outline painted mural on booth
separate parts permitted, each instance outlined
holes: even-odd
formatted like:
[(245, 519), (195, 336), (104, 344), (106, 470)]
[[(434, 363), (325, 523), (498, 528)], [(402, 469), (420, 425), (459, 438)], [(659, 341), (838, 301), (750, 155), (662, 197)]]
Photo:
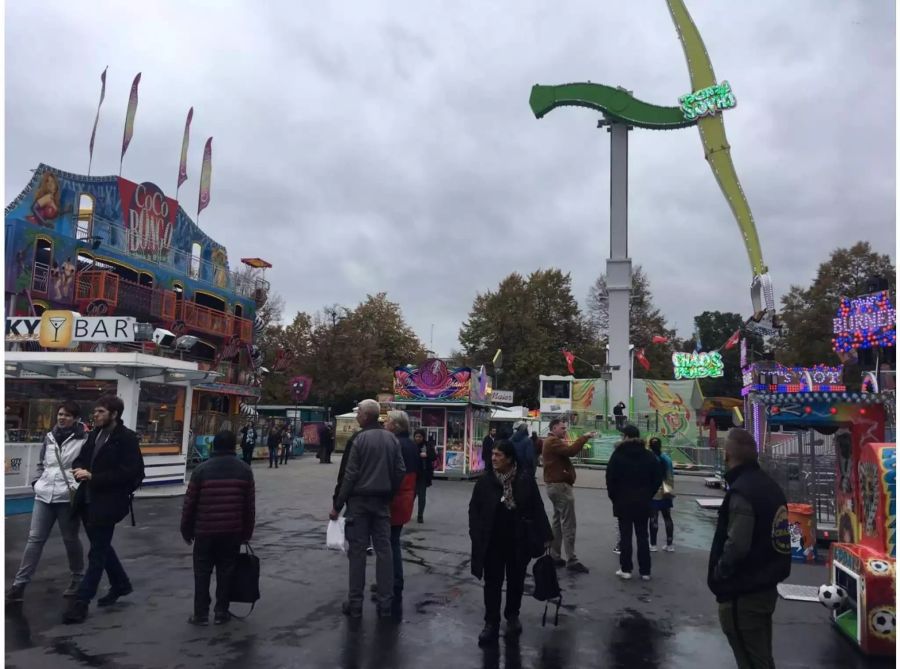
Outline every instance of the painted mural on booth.
[(470, 383), (472, 376), (470, 368), (450, 368), (440, 359), (430, 359), (422, 363), (418, 368), (408, 367), (397, 367), (394, 373), (394, 393), (396, 401), (409, 400), (450, 401), (467, 402), (471, 391)]

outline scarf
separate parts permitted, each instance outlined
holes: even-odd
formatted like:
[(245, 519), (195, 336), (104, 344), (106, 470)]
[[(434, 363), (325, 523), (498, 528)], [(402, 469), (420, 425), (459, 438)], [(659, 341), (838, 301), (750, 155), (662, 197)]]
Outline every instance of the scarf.
[(503, 496), (501, 500), (508, 510), (512, 510), (516, 508), (512, 486), (517, 470), (514, 464), (512, 468), (505, 473), (501, 473), (495, 470), (494, 474), (503, 487)]
[(53, 427), (52, 432), (54, 439), (59, 446), (62, 446), (65, 441), (76, 432), (76, 423), (73, 423), (69, 428), (63, 428), (58, 425)]

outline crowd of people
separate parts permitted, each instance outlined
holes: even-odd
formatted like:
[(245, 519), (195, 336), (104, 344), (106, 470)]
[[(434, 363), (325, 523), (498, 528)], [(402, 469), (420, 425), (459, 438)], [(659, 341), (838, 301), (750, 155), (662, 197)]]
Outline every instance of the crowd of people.
[[(137, 435), (122, 424), (123, 401), (109, 394), (95, 402), (91, 431), (79, 422), (80, 408), (71, 401), (57, 407), (57, 423), (45, 438), (34, 483), (35, 499), (30, 529), (21, 564), (6, 595), (7, 603), (21, 602), (53, 525), (59, 523), (71, 573), (63, 622), (83, 623), (105, 570), (111, 587), (96, 605), (108, 606), (132, 592), (132, 585), (112, 545), (115, 526), (129, 515), (133, 494), (145, 475)], [(493, 428), (484, 440), (485, 472), (474, 485), (468, 509), (472, 575), (483, 581), (484, 625), (478, 639), (481, 646), (495, 642), (500, 634), (502, 594), (505, 582), (504, 635), (514, 638), (523, 632), (519, 616), (527, 566), (532, 559), (547, 553), (557, 567), (582, 575), (590, 572), (576, 556), (575, 469), (572, 460), (595, 434), (588, 433), (570, 442), (565, 421), (554, 419), (544, 440), (535, 439), (524, 422), (515, 425), (511, 439), (498, 438)], [(413, 431), (405, 411), (390, 410), (382, 427), (379, 402), (364, 399), (358, 406), (356, 431), (343, 452), (329, 516), (334, 521), (344, 511), (348, 554), (348, 595), (342, 610), (351, 618), (362, 617), (367, 553), (375, 552), (376, 569), (374, 592), (379, 617), (394, 618), (403, 598), (404, 582), (401, 536), (418, 500), (417, 522), (424, 522), (426, 491), (432, 482), (436, 452), (423, 429)], [(708, 584), (718, 603), (720, 623), (740, 667), (772, 667), (772, 619), (777, 599), (776, 586), (790, 574), (790, 543), (784, 493), (758, 465), (756, 442), (747, 430), (731, 429), (725, 447), (728, 490), (720, 510), (708, 566)], [(209, 459), (193, 469), (183, 503), (180, 531), (186, 543), (193, 546), (195, 593), (191, 625), (209, 624), (211, 572), (217, 573), (213, 624), (229, 621), (229, 590), (241, 545), (251, 539), (255, 524), (255, 485), (250, 460), (260, 435), (252, 421), (240, 431), (241, 458), (237, 457), (238, 436), (226, 429), (215, 435)], [(633, 542), (637, 547), (638, 575), (647, 582), (651, 577), (651, 553), (657, 551), (659, 514), (663, 515), (667, 551), (674, 550), (673, 465), (657, 437), (645, 444), (636, 426), (627, 423), (606, 468), (607, 490), (618, 525), (619, 579), (630, 580), (633, 574)], [(319, 436), (319, 461), (329, 463), (334, 438), (326, 426)], [(542, 461), (545, 488), (554, 513), (548, 518), (536, 479), (538, 462)], [(266, 436), (270, 452), (282, 443), (288, 430), (275, 428)], [(83, 524), (90, 545), (86, 567), (78, 530)]]

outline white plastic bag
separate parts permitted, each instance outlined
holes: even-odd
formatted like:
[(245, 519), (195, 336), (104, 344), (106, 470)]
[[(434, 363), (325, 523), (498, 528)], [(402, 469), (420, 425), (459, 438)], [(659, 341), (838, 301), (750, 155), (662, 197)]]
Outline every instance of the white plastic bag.
[(345, 517), (340, 517), (337, 521), (330, 520), (327, 527), (326, 536), (326, 549), (340, 550), (346, 554), (348, 546), (345, 536)]

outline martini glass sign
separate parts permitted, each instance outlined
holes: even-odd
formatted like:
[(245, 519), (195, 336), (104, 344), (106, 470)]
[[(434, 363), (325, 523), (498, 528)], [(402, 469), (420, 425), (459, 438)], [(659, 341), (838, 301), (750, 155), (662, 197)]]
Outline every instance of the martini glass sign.
[(64, 317), (61, 317), (60, 316), (47, 318), (50, 324), (54, 331), (54, 337), (53, 342), (55, 343), (59, 341), (59, 331), (66, 322), (68, 320)]

